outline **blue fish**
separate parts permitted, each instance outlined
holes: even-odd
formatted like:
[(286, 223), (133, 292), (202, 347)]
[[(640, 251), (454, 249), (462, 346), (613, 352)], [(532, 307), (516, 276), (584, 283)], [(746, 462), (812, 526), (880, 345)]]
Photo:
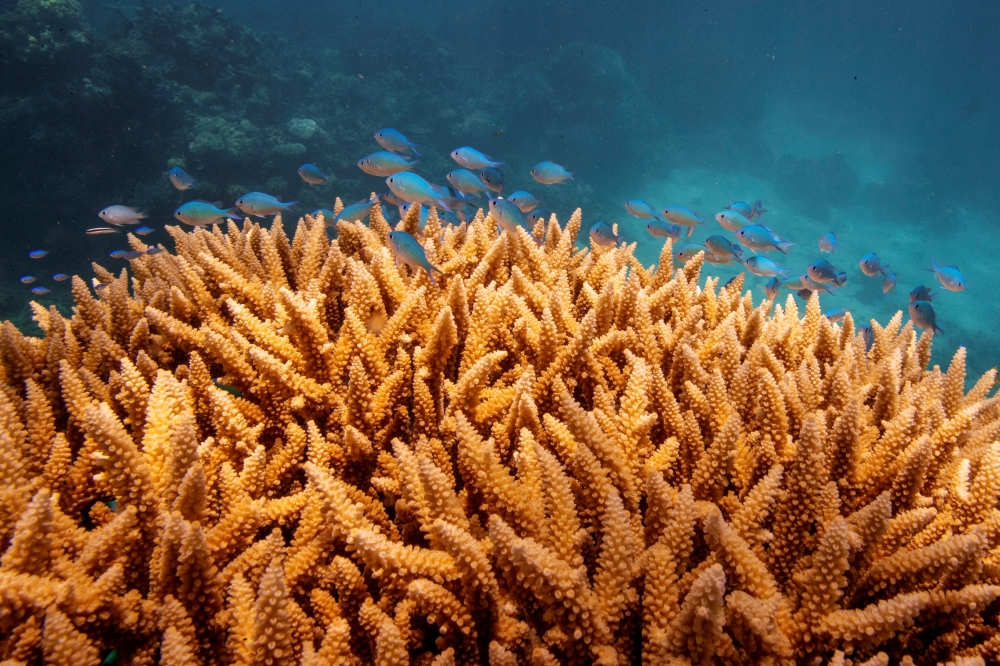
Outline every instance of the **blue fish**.
[(502, 172), (498, 169), (494, 167), (482, 169), (479, 173), (479, 178), (487, 187), (491, 191), (501, 194), (504, 186), (504, 177)]
[(885, 269), (890, 268), (888, 264), (883, 265), (879, 257), (874, 253), (869, 253), (862, 258), (859, 262), (859, 266), (865, 275), (871, 277), (881, 274), (885, 274)]
[(144, 226), (140, 226), (134, 230), (135, 235), (144, 236), (155, 232), (156, 231), (152, 228)]
[(446, 209), (450, 207), (442, 199), (442, 194), (433, 187), (430, 183), (420, 176), (411, 172), (401, 172), (390, 176), (385, 180), (391, 191), (406, 202), (436, 205), (440, 208)]
[(472, 221), (476, 214), (477, 209), (468, 204), (463, 204), (454, 211), (456, 215), (464, 224)]
[(382, 200), (387, 204), (393, 206), (398, 206), (407, 202), (394, 194), (391, 190), (387, 190), (379, 195)]
[(929, 288), (923, 285), (919, 285), (910, 292), (909, 297), (910, 302), (920, 300), (930, 302), (939, 294), (935, 293), (932, 293)]
[(741, 260), (743, 251), (740, 245), (732, 243), (724, 237), (719, 235), (714, 235), (706, 238), (705, 245), (709, 252), (716, 257), (732, 260)]
[(887, 293), (893, 289), (898, 279), (898, 275), (895, 271), (889, 270), (884, 276), (882, 282), (882, 287), (883, 293)]
[(716, 214), (715, 218), (723, 228), (733, 232), (737, 232), (741, 229), (751, 224), (748, 218), (738, 211), (734, 210), (725, 210)]
[(271, 195), (259, 192), (249, 192), (238, 199), (234, 204), (246, 214), (261, 217), (276, 215), (282, 211), (290, 208), (299, 201), (281, 202)]
[(756, 251), (767, 251), (776, 249), (785, 254), (788, 254), (790, 249), (794, 244), (779, 238), (769, 229), (761, 225), (747, 225), (735, 233), (745, 245)]
[(826, 260), (819, 260), (807, 266), (807, 274), (813, 281), (823, 284), (834, 282), (838, 287), (843, 285), (848, 277), (846, 273), (837, 271), (837, 269)]
[(825, 253), (832, 253), (837, 247), (842, 247), (838, 242), (833, 232), (826, 232), (820, 236), (818, 241), (819, 249)]
[(462, 168), (451, 171), (446, 176), (446, 178), (452, 186), (458, 191), (473, 195), (478, 197), (482, 193), (490, 191), (479, 178), (478, 175), (467, 169)]
[(221, 209), (210, 203), (202, 201), (193, 201), (184, 204), (173, 213), (174, 217), (187, 224), (196, 227), (203, 227), (221, 222), (224, 218), (243, 219), (236, 215), (236, 209)]
[(547, 222), (551, 214), (547, 210), (540, 208), (536, 208), (527, 214), (526, 215), (526, 220), (533, 225), (540, 221)]
[(834, 294), (839, 288), (835, 282), (820, 283), (815, 281), (807, 274), (804, 274), (799, 277), (805, 289), (811, 291), (822, 291), (827, 293)]
[(507, 196), (507, 200), (515, 204), (520, 209), (522, 213), (528, 213), (538, 207), (539, 203), (537, 199), (527, 191), (517, 191)]
[(121, 250), (116, 250), (109, 253), (110, 258), (118, 259), (125, 258), (129, 251)]
[(99, 212), (99, 216), (108, 223), (116, 225), (129, 225), (134, 224), (141, 219), (145, 219), (147, 215), (137, 210), (136, 208), (122, 205), (113, 205), (103, 209)]
[(129, 251), (124, 254), (124, 258), (129, 260), (138, 258), (144, 255), (146, 253), (142, 251)]
[(664, 209), (661, 213), (664, 218), (675, 224), (688, 227), (688, 234), (689, 238), (693, 233), (695, 226), (699, 225), (704, 226), (705, 219), (684, 206), (672, 206)]
[(667, 222), (663, 222), (658, 219), (655, 219), (647, 224), (647, 231), (655, 237), (670, 238), (675, 240), (679, 237), (681, 229), (679, 225)]
[(825, 317), (832, 323), (837, 323), (841, 322), (845, 318), (849, 311), (845, 309), (841, 308), (836, 308), (824, 313), (824, 317)]
[(370, 214), (371, 209), (378, 201), (378, 197), (374, 197), (368, 200), (363, 200), (345, 207), (339, 214), (330, 220), (327, 224), (334, 227), (339, 221), (352, 222), (357, 222), (362, 220)]
[(159, 254), (165, 252), (164, 248), (156, 247), (150, 247), (146, 249), (145, 254), (150, 255), (154, 255)]
[(959, 269), (956, 265), (947, 265), (941, 266), (932, 260), (932, 264), (933, 268), (927, 270), (934, 273), (943, 287), (950, 291), (957, 292), (966, 290), (966, 282), (964, 277)]
[(31, 292), (37, 295), (44, 295), (50, 293), (51, 290), (45, 287), (40, 286), (38, 287), (31, 288)]
[(405, 231), (393, 231), (388, 234), (390, 247), (397, 264), (403, 263), (415, 270), (420, 269), (425, 270), (430, 281), (437, 286), (431, 271), (444, 274), (440, 269), (432, 265), (427, 259), (424, 249), (414, 237)]
[(314, 218), (318, 218), (321, 214), (326, 222), (330, 222), (336, 218), (335, 214), (331, 210), (323, 208), (319, 208), (311, 212), (310, 216)]
[(605, 222), (599, 221), (592, 226), (589, 231), (589, 236), (596, 245), (603, 247), (613, 247), (621, 240), (621, 236), (615, 234), (612, 226)]
[[(516, 235), (516, 228), (519, 227), (526, 229), (531, 235), (529, 226), (526, 219), (517, 206), (505, 199), (490, 199), (490, 214), (498, 226), (512, 235)], [(540, 239), (532, 235), (532, 237), (536, 242), (540, 242)]]
[(396, 152), (411, 151), (415, 156), (421, 157), (420, 153), (415, 149), (422, 144), (412, 142), (404, 135), (396, 130), (391, 128), (383, 128), (374, 134), (375, 140), (384, 148), (389, 151)]
[(765, 291), (768, 299), (773, 300), (777, 297), (781, 283), (778, 277), (772, 277), (765, 286)]
[(649, 204), (642, 200), (635, 199), (627, 201), (625, 205), (627, 211), (635, 217), (641, 219), (655, 219), (663, 222), (667, 222)]
[(747, 259), (744, 264), (751, 273), (763, 277), (771, 277), (775, 275), (787, 275), (788, 271), (782, 268), (767, 257), (759, 256), (754, 256)]
[(698, 244), (688, 243), (677, 248), (674, 253), (675, 257), (682, 262), (685, 263), (695, 258), (699, 252), (705, 251), (704, 246)]
[(754, 216), (754, 207), (746, 202), (729, 200), (726, 210), (734, 211), (748, 220)]
[(33, 259), (40, 259), (48, 255), (50, 251), (42, 250), (36, 250), (29, 252), (28, 256)]
[(183, 191), (192, 187), (196, 182), (196, 180), (188, 174), (179, 166), (175, 166), (169, 170), (168, 175), (169, 179), (176, 189)]
[(426, 224), (429, 213), (427, 208), (419, 204), (410, 203), (399, 206), (399, 214), (401, 219), (405, 218), (406, 215), (413, 206), (417, 206), (419, 210), (418, 217), (418, 226), (422, 229)]
[(36, 281), (36, 278), (32, 276), (28, 275), (20, 278), (20, 282), (24, 284), (30, 284)]
[(560, 165), (549, 161), (544, 161), (535, 165), (530, 171), (531, 176), (537, 181), (543, 184), (549, 185), (561, 183), (567, 180), (573, 180), (573, 174)]
[(910, 318), (916, 326), (926, 331), (933, 333), (945, 333), (936, 323), (936, 316), (933, 308), (929, 302), (917, 300), (910, 303), (908, 307)]
[(452, 151), (450, 155), (459, 165), (468, 169), (475, 169), (479, 170), (487, 168), (495, 168), (504, 164), (504, 162), (493, 161), (489, 156), (473, 148), (467, 146), (463, 146)]
[(70, 279), (71, 276), (70, 276), (66, 274), (58, 273), (54, 275), (53, 276), (53, 280), (60, 282), (63, 281)]
[(870, 350), (874, 342), (874, 334), (872, 328), (866, 325), (862, 325), (858, 326), (858, 333), (862, 338), (865, 344), (866, 352)]
[(398, 172), (411, 170), (421, 159), (408, 161), (395, 153), (387, 151), (378, 151), (364, 157), (358, 161), (357, 166), (365, 173), (373, 176), (386, 177)]
[(318, 185), (326, 183), (329, 177), (322, 173), (320, 169), (313, 164), (307, 163), (298, 168), (298, 173), (303, 180), (308, 183), (314, 185)]

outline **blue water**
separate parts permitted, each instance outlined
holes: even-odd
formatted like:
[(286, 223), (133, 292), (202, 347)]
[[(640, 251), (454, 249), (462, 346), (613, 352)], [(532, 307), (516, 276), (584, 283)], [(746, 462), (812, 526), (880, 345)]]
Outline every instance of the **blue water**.
[[(251, 188), (302, 201), (301, 212), (385, 190), (383, 181), (359, 172), (355, 161), (377, 148), (371, 133), (383, 126), (394, 126), (425, 146), (419, 173), (438, 183), (455, 166), (447, 154), (458, 145), (472, 145), (505, 162), (506, 190), (529, 189), (563, 219), (579, 205), (589, 221), (617, 222), (646, 265), (656, 261), (661, 244), (623, 210), (626, 199), (643, 198), (658, 208), (682, 204), (710, 218), (730, 200), (764, 199), (766, 224), (796, 244), (790, 256), (771, 256), (796, 273), (821, 256), (815, 243), (821, 232), (834, 231), (844, 246), (828, 259), (851, 275), (841, 293), (822, 298), (824, 308), (850, 308), (857, 319), (886, 321), (905, 306), (913, 286), (934, 283), (930, 261), (959, 264), (969, 283), (965, 293), (941, 292), (933, 304), (945, 335), (936, 338), (934, 363), (944, 363), (958, 345), (967, 345), (973, 374), (997, 364), (1000, 310), (993, 279), (1000, 180), (1000, 82), (998, 36), (1000, 5), (988, 2), (568, 2), (327, 2), (236, 0), (206, 5), (59, 0), (0, 0), (0, 150), (7, 237), (0, 249), (0, 315), (29, 330), (29, 287), (17, 279), (29, 273), (53, 291), (39, 301), (70, 307), (69, 282), (53, 283), (53, 272), (89, 274), (92, 260), (118, 272), (125, 264), (107, 255), (125, 244), (121, 236), (85, 236), (83, 229), (102, 224), (96, 212), (113, 203), (140, 207), (158, 232), (146, 240), (165, 242), (172, 210), (191, 198), (231, 202)], [(883, 295), (879, 280), (862, 276), (856, 262), (873, 251), (901, 275), (894, 291)], [(560, 162), (576, 174), (569, 184), (543, 187), (528, 176), (530, 166), (543, 159)], [(312, 161), (333, 176), (329, 185), (314, 188), (298, 179), (296, 167)], [(183, 194), (170, 186), (165, 172), (180, 164), (200, 182)], [(710, 233), (727, 233), (714, 222), (693, 237), (696, 243)], [(728, 278), (736, 269), (724, 266), (705, 271)], [(42, 261), (26, 257), (38, 247), (51, 251)], [(763, 299), (763, 278), (747, 281)]]

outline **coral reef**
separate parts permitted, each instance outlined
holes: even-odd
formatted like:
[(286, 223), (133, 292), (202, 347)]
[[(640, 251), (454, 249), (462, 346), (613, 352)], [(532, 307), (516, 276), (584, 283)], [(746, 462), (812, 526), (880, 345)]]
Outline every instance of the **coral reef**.
[(1000, 593), (1000, 400), (988, 395), (996, 377), (990, 372), (964, 393), (965, 357), (961, 349), (946, 372), (927, 368), (932, 340), (895, 320), (878, 327), (869, 352), (849, 316), (837, 327), (822, 317), (815, 296), (800, 317), (795, 302), (755, 304), (740, 282), (698, 285), (702, 256), (674, 271), (668, 242), (657, 267), (644, 268), (627, 247), (575, 249), (582, 214), (536, 225), (537, 246), (523, 230), (498, 236), (489, 218), (443, 229), (434, 211), (419, 231), (416, 208), (396, 228), (414, 233), (443, 274), (437, 285), (394, 264), (385, 238), (390, 229), (376, 207), (369, 226), (342, 222), (332, 243), (321, 220), (301, 219), (290, 240), (282, 224), (171, 231), (177, 252), (141, 256), (117, 276), (95, 264), (97, 291), (74, 277), (74, 316), (34, 306), (44, 338), (26, 338), (7, 322), (0, 330), (0, 652), (8, 666), (38, 662), (96, 664), (113, 649), (124, 664), (607, 664), (981, 663), (1000, 654), (997, 598)]

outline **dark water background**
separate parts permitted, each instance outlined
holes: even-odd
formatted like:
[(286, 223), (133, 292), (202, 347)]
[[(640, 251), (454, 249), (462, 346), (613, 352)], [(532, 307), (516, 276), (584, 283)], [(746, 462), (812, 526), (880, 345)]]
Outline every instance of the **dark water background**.
[[(23, 274), (90, 273), (90, 260), (119, 271), (125, 264), (107, 257), (125, 238), (84, 236), (83, 229), (101, 224), (96, 212), (109, 204), (135, 205), (150, 213), (149, 225), (161, 229), (176, 206), (194, 197), (228, 202), (252, 188), (302, 202), (302, 212), (386, 189), (382, 181), (359, 172), (354, 162), (376, 148), (372, 132), (391, 125), (425, 146), (420, 173), (439, 183), (454, 166), (447, 152), (470, 144), (506, 162), (507, 189), (530, 189), (563, 218), (582, 205), (586, 218), (620, 222), (648, 265), (660, 248), (623, 210), (624, 200), (645, 196), (654, 206), (689, 205), (711, 216), (730, 198), (764, 197), (777, 231), (797, 242), (795, 269), (816, 258), (817, 231), (834, 229), (847, 247), (835, 258), (851, 272), (852, 290), (824, 300), (824, 307), (850, 307), (882, 321), (906, 306), (906, 292), (920, 281), (930, 285), (929, 259), (960, 264), (970, 283), (966, 293), (941, 295), (934, 305), (947, 335), (935, 342), (935, 362), (944, 362), (958, 344), (968, 344), (973, 371), (995, 365), (1000, 306), (995, 295), (996, 201), (1000, 186), (1000, 5), (994, 2), (614, 2), (609, 0), (486, 2), (232, 0), (211, 5), (60, 0), (0, 0), (0, 174), (6, 218), (0, 254), (0, 314), (29, 331), (28, 288), (16, 281)], [(902, 253), (890, 263), (905, 267), (897, 291), (886, 295), (860, 277), (856, 261), (866, 251)], [(542, 158), (557, 161), (576, 173), (573, 184), (546, 188), (529, 179), (527, 169)], [(196, 189), (181, 194), (168, 184), (166, 171), (177, 163), (201, 181)], [(335, 178), (317, 189), (299, 180), (296, 167), (313, 161)], [(39, 280), (54, 291), (38, 300), (70, 305), (68, 284)], [(52, 253), (34, 262), (26, 254), (39, 247)], [(161, 230), (148, 240), (169, 240)]]

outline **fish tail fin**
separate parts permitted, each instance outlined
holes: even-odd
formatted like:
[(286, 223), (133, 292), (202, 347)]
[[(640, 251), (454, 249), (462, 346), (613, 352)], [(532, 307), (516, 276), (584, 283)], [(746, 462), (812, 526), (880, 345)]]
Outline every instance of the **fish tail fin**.
[(301, 203), (297, 200), (293, 200), (295, 201), (288, 202), (284, 204), (283, 204), (282, 208), (289, 210), (291, 210), (293, 206), (299, 203)]
[(422, 156), (417, 155), (417, 159), (411, 161), (406, 164), (411, 167), (421, 162), (422, 160)]
[(933, 333), (938, 334), (943, 334), (945, 333), (940, 327), (935, 324), (933, 328)]
[(225, 217), (242, 221), (243, 217), (236, 214), (243, 211), (239, 209), (234, 207), (227, 210)]
[(777, 249), (784, 254), (789, 254), (790, 247), (794, 246), (794, 243), (787, 241), (782, 240), (776, 243)]
[(727, 204), (724, 208), (728, 210), (731, 210), (732, 204), (732, 200), (728, 198), (727, 199)]
[(791, 277), (791, 273), (790, 269), (780, 269), (776, 272), (780, 275), (785, 278)]
[(435, 205), (442, 210), (451, 210), (449, 206), (448, 205), (444, 203), (442, 199), (438, 199), (434, 201), (434, 205)]
[(413, 154), (419, 158), (422, 158), (422, 156), (416, 149), (417, 147), (422, 145), (422, 144), (410, 142), (409, 144), (409, 148)]
[(568, 172), (568, 178), (571, 180), (575, 180), (573, 176), (573, 172)]

